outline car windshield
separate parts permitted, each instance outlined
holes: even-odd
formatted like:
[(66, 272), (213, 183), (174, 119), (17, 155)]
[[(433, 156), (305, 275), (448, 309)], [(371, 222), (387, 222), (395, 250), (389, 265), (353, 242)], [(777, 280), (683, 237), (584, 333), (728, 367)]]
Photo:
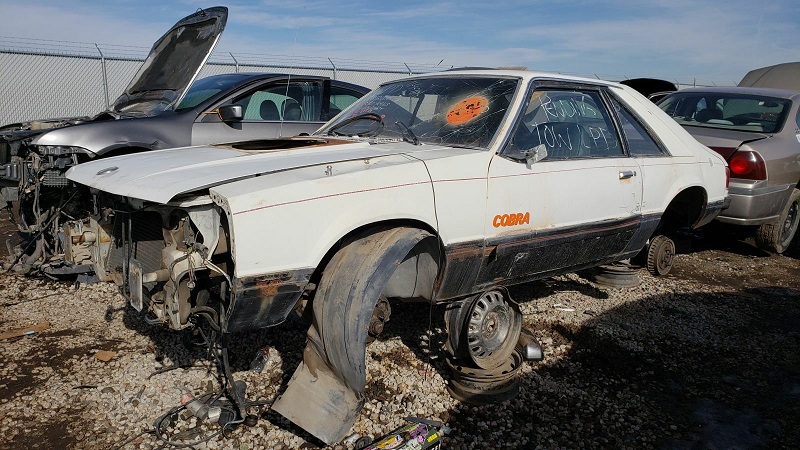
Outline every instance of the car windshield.
[(479, 148), (487, 148), (497, 132), (519, 83), (519, 79), (492, 77), (469, 77), (441, 76), (434, 78), (423, 78), (399, 81), (383, 85), (356, 102), (347, 111), (319, 130), (318, 134), (376, 139), (400, 139), (417, 144), (439, 144)]
[(195, 81), (190, 87), (181, 102), (176, 108), (177, 111), (193, 108), (220, 92), (228, 89), (242, 80), (242, 75), (230, 74), (228, 75), (212, 76)]
[(682, 93), (672, 94), (659, 101), (658, 106), (682, 125), (696, 126), (727, 129), (746, 132), (776, 133), (781, 129), (791, 105), (790, 101), (782, 98), (736, 93), (710, 92), (700, 92)]

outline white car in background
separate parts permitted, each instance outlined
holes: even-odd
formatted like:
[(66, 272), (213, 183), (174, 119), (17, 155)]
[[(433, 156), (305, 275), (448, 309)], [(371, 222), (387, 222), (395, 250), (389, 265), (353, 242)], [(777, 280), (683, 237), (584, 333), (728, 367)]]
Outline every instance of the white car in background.
[(311, 136), (153, 151), (82, 164), (69, 170), (68, 179), (91, 187), (97, 201), (97, 215), (64, 225), (73, 254), (92, 253), (98, 275), (118, 281), (135, 308), (146, 313), (150, 321), (180, 329), (193, 326), (198, 315), (210, 316), (225, 333), (279, 325), (299, 302), (309, 302), (313, 317), (303, 361), (274, 409), (328, 444), (345, 437), (364, 403), (366, 339), (388, 318), (388, 301), (448, 302), (449, 350), (466, 365), (492, 370), (506, 363), (519, 339), (521, 315), (505, 286), (630, 258), (645, 249), (655, 265), (669, 262), (674, 248), (666, 237), (680, 228), (704, 225), (717, 215), (727, 200), (728, 169), (722, 157), (702, 145), (642, 95), (620, 84), (536, 72), (486, 69), (422, 75), (386, 83), (359, 100)]

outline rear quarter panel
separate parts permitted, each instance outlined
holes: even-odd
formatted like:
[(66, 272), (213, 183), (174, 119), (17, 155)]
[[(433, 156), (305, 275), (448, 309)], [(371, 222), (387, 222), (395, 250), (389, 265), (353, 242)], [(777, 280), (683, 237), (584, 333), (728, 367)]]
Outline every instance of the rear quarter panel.
[(702, 187), (706, 192), (708, 202), (723, 201), (727, 194), (725, 169), (726, 164), (723, 158), (700, 143), (670, 117), (649, 100), (639, 94), (628, 89), (614, 91), (642, 117), (657, 135), (672, 156), (658, 157), (636, 158), (643, 169), (643, 214), (663, 212), (675, 196), (685, 189), (695, 186)]
[(767, 166), (768, 184), (774, 185), (798, 184), (800, 178), (800, 132), (797, 125), (790, 116), (781, 133), (774, 135), (767, 139), (751, 143), (746, 145), (760, 154), (764, 159)]

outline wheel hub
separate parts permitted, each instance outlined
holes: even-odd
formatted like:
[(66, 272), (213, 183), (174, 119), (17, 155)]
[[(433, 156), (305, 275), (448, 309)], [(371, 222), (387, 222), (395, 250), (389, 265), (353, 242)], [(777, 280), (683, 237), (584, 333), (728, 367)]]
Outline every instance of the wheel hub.
[(492, 290), (481, 295), (470, 304), (466, 304), (461, 308), (466, 308), (462, 323), (465, 330), (463, 348), (463, 354), (478, 367), (489, 369), (496, 367), (505, 361), (516, 344), (521, 326), (521, 316), (507, 300), (502, 292), (498, 290)]

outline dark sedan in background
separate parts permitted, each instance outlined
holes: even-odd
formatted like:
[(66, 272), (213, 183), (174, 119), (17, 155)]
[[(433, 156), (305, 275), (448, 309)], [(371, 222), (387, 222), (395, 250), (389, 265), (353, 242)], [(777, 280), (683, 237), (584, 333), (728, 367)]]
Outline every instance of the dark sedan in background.
[(728, 162), (731, 172), (730, 195), (732, 204), (717, 217), (719, 221), (734, 224), (756, 226), (755, 240), (759, 247), (770, 252), (783, 253), (795, 237), (800, 218), (800, 119), (798, 108), (800, 92), (778, 89), (737, 87), (685, 89), (671, 94), (660, 101), (657, 105), (671, 116), (699, 141), (722, 155)]
[(260, 73), (238, 73), (213, 76), (194, 81), (216, 44), (227, 20), (227, 8), (215, 7), (199, 11), (180, 20), (154, 44), (148, 56), (125, 90), (106, 110), (92, 116), (28, 121), (0, 127), (0, 207), (16, 203), (18, 229), (37, 246), (27, 245), (12, 256), (12, 265), (21, 260), (23, 272), (59, 253), (63, 245), (58, 223), (81, 215), (93, 207), (87, 190), (78, 189), (63, 176), (70, 167), (92, 159), (159, 149), (287, 136), (313, 132), (344, 108), (368, 92), (367, 88), (321, 76)]

